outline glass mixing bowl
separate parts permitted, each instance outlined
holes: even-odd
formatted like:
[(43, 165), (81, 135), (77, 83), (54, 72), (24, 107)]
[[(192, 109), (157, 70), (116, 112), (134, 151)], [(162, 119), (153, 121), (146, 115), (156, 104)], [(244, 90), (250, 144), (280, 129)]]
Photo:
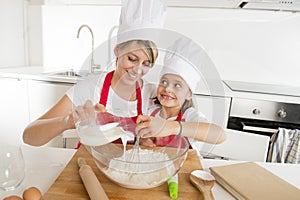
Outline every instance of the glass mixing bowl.
[(110, 143), (100, 146), (91, 147), (91, 152), (97, 166), (109, 179), (123, 187), (135, 189), (147, 189), (159, 186), (177, 173), (182, 166), (186, 158), (189, 147), (189, 143), (187, 139), (179, 136), (175, 136), (170, 144), (160, 147), (149, 147), (140, 145), (138, 149), (133, 148), (133, 145), (126, 145), (125, 147), (121, 144)]

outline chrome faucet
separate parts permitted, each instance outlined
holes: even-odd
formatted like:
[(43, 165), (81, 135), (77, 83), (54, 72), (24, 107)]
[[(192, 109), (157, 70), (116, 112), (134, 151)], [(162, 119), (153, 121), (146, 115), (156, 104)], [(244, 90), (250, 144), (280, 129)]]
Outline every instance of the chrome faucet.
[(82, 24), (78, 30), (77, 34), (77, 38), (79, 38), (79, 36), (81, 29), (85, 27), (90, 31), (92, 38), (92, 51), (91, 60), (89, 73), (94, 73), (95, 66), (94, 59), (94, 37), (92, 29), (87, 25), (84, 24), (83, 26)]

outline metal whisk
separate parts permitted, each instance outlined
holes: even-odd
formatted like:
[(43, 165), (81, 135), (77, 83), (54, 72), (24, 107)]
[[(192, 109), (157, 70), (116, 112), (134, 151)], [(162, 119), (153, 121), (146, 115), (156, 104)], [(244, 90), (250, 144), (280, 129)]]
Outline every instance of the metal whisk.
[(139, 147), (140, 135), (138, 134), (137, 133), (136, 140), (132, 149), (132, 151), (129, 157), (128, 161), (133, 162), (140, 162)]

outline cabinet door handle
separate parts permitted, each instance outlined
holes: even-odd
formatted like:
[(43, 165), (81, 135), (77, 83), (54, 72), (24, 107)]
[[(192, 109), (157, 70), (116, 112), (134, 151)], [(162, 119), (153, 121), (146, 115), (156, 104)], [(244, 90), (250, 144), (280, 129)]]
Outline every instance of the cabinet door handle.
[(266, 128), (262, 127), (250, 126), (247, 125), (243, 122), (241, 122), (241, 123), (243, 127), (242, 129), (246, 131), (254, 131), (261, 132), (274, 133), (278, 132), (278, 129)]

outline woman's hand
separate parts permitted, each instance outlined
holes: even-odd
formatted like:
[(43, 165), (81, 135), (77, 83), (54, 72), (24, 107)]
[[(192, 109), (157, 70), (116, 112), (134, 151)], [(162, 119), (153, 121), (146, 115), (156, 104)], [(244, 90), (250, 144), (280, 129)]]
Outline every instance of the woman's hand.
[(106, 111), (105, 107), (101, 104), (97, 104), (93, 105), (92, 102), (93, 101), (87, 100), (83, 106), (79, 106), (74, 109), (73, 114), (72, 112), (69, 116), (70, 119), (72, 117), (75, 123), (79, 121), (80, 121), (80, 124), (87, 124), (95, 122), (96, 118), (97, 117), (96, 112), (104, 112)]
[(137, 121), (136, 133), (140, 134), (141, 138), (158, 137), (162, 137), (172, 135), (176, 135), (179, 131), (180, 128), (178, 122), (174, 121), (170, 121), (160, 118), (153, 117), (149, 116), (142, 115), (138, 116)]

